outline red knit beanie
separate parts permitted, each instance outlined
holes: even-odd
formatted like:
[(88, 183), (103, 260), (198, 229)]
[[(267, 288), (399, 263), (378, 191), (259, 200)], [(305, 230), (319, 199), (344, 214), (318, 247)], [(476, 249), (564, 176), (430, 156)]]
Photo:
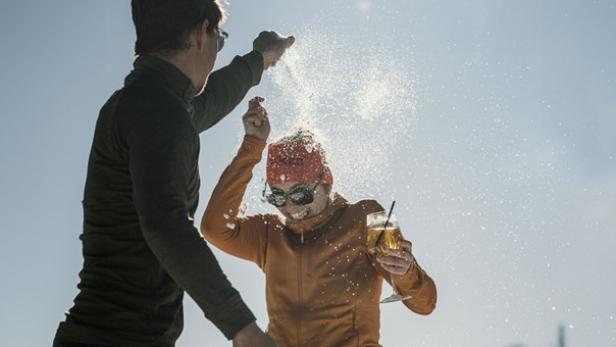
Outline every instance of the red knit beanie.
[(301, 182), (312, 183), (333, 184), (333, 178), (330, 170), (325, 160), (325, 153), (320, 144), (314, 140), (314, 136), (311, 132), (304, 130), (300, 130), (296, 134), (282, 139), (269, 145), (266, 172), (268, 184), (279, 184), (285, 182)]

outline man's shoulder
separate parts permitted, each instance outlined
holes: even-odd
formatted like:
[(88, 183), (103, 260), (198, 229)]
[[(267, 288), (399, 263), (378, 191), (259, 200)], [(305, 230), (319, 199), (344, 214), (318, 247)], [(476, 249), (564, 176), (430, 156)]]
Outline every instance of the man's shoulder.
[[(175, 95), (160, 84), (155, 81), (144, 79), (125, 86), (110, 98), (117, 98), (115, 104), (115, 111), (118, 117), (128, 126), (132, 124), (146, 122), (150, 123), (154, 122), (159, 123), (186, 123), (185, 125), (189, 125), (190, 121), (190, 117), (187, 109), (182, 100)], [(181, 120), (186, 120), (186, 122), (181, 122)]]
[(160, 108), (167, 109), (175, 109), (179, 111), (185, 111), (181, 99), (180, 99), (162, 85), (153, 79), (141, 79), (143, 80), (136, 81), (123, 87), (120, 92), (118, 104), (124, 107), (146, 109), (156, 109)]

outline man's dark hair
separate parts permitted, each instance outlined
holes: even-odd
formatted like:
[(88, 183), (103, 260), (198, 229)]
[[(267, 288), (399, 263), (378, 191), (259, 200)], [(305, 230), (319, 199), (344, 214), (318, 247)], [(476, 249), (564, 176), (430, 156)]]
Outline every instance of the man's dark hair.
[(188, 48), (188, 34), (199, 24), (207, 19), (209, 23), (207, 31), (211, 32), (216, 29), (225, 16), (223, 9), (218, 0), (131, 0), (133, 20), (136, 30), (135, 54), (154, 53), (173, 53)]

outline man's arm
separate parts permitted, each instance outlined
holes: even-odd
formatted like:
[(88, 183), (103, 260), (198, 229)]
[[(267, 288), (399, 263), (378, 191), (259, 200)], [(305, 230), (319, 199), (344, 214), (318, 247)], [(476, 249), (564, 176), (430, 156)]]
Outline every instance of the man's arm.
[(232, 339), (240, 330), (255, 321), (255, 317), (243, 302), (238, 292), (232, 287), (206, 243), (199, 235), (190, 218), (187, 206), (187, 188), (195, 147), (194, 136), (191, 136), (192, 126), (188, 117), (164, 107), (147, 114), (134, 115), (127, 137), (130, 159), (129, 169), (133, 183), (133, 196), (144, 238), (154, 254), (171, 277), (193, 298), (203, 311), (206, 317), (214, 323), (228, 339)]
[(228, 66), (214, 72), (210, 75), (203, 93), (193, 100), (193, 121), (198, 132), (202, 132), (214, 125), (232, 111), (244, 97), (250, 88), (259, 83), (264, 69), (268, 69), (278, 62), (286, 50), (294, 44), (295, 40), (294, 36), (284, 37), (272, 31), (262, 31), (253, 42), (253, 51), (243, 56), (236, 56)]
[(214, 72), (210, 75), (204, 91), (193, 100), (193, 121), (198, 132), (201, 133), (217, 123), (232, 111), (245, 96), (250, 88), (260, 83), (264, 67), (263, 55), (257, 51), (253, 51), (243, 56), (236, 56), (229, 65)]

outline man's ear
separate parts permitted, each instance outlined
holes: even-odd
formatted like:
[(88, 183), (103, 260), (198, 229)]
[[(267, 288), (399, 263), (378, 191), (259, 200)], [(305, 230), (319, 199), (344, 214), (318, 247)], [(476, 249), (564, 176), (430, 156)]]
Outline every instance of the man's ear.
[(209, 21), (205, 18), (193, 31), (193, 32), (196, 48), (200, 50), (205, 44), (205, 43), (207, 32), (209, 25)]

